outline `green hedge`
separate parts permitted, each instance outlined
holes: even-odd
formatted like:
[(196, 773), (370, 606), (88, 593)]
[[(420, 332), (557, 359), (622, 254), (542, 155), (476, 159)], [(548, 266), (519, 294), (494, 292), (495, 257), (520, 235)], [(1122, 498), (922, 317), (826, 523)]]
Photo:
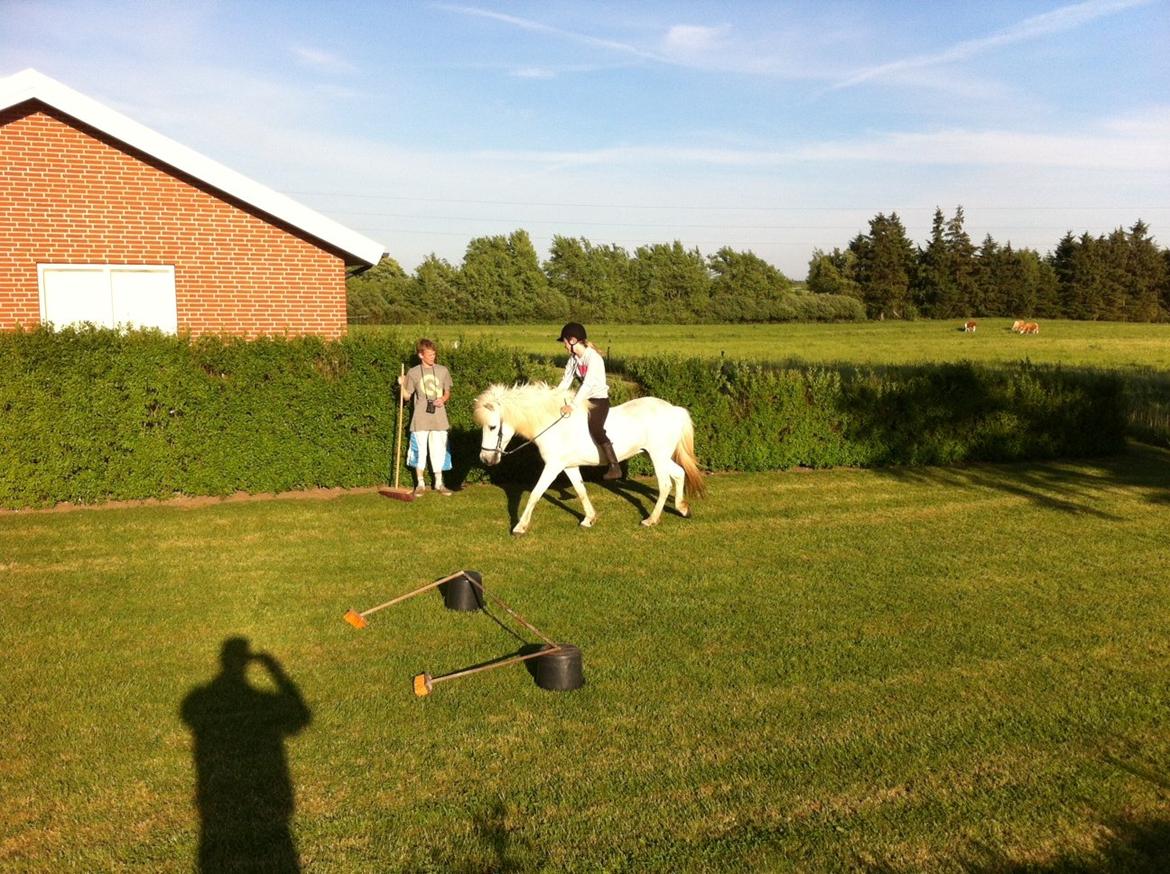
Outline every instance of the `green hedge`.
[(1026, 365), (992, 368), (968, 363), (880, 368), (786, 368), (736, 361), (716, 362), (667, 357), (632, 359), (625, 363), (626, 372), (649, 393), (688, 407), (696, 424), (696, 444), (701, 460), (707, 468), (744, 471), (808, 467), (944, 464), (971, 461), (1007, 461), (1100, 455), (1122, 450), (1127, 420), (1121, 380), (1117, 376)]
[[(385, 483), (391, 476), (395, 407), (394, 382), (401, 364), (413, 362), (414, 337), (360, 334), (332, 343), (313, 338), (246, 340), (206, 337), (193, 342), (151, 331), (40, 330), (0, 334), (0, 506), (11, 508), (189, 494), (207, 495)], [(994, 369), (965, 365), (869, 370), (816, 368), (784, 369), (742, 362), (649, 357), (610, 363), (615, 402), (638, 393), (658, 395), (692, 410), (699, 458), (708, 469), (757, 470), (803, 466), (922, 464), (1092, 455), (1117, 451), (1123, 443), (1126, 415), (1119, 378), (1030, 367)], [(473, 398), (490, 383), (557, 378), (556, 364), (471, 340), (439, 352), (457, 384), (450, 408), (455, 483), (484, 477), (477, 465), (480, 437), (470, 415)], [(532, 482), (539, 459), (530, 447), (491, 472), (493, 480)], [(648, 470), (645, 460), (635, 460), (634, 472)]]

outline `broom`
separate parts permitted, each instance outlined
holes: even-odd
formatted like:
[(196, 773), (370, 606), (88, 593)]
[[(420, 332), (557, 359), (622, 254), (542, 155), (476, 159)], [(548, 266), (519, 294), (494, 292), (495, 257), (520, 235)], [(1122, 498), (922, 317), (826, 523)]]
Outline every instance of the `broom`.
[[(398, 383), (398, 413), (395, 440), (395, 462), (392, 487), (381, 487), (378, 493), (385, 497), (407, 502), (414, 501), (414, 493), (412, 489), (399, 487), (399, 479), (401, 456), (401, 438), (404, 400), (402, 390), (402, 386)], [(400, 367), (400, 378), (404, 376), (405, 370), (404, 363)]]

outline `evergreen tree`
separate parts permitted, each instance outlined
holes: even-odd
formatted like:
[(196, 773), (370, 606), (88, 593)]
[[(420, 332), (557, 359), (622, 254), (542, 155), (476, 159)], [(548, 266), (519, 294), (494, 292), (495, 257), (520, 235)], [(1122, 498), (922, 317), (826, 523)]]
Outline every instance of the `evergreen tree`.
[(859, 235), (849, 245), (857, 258), (859, 283), (862, 289), (867, 312), (871, 318), (912, 318), (916, 313), (910, 298), (910, 277), (914, 268), (915, 250), (906, 235), (904, 226), (895, 212), (888, 217), (880, 213), (870, 220), (869, 235)]
[(946, 223), (945, 242), (948, 259), (949, 276), (953, 295), (939, 315), (944, 318), (962, 316), (972, 313), (975, 279), (975, 248), (964, 228), (964, 213), (961, 205), (956, 208), (955, 215)]
[(1012, 292), (1012, 286), (1019, 281), (1016, 272), (1017, 265), (1010, 243), (1002, 249), (988, 233), (975, 256), (973, 282), (969, 311), (972, 316), (996, 316), (1005, 314), (1008, 308), (1006, 302)]
[(1130, 294), (1127, 304), (1126, 318), (1133, 321), (1156, 321), (1167, 317), (1170, 312), (1163, 308), (1160, 298), (1160, 290), (1166, 282), (1166, 260), (1149, 234), (1149, 227), (1139, 219), (1130, 229), (1128, 236), (1128, 256), (1126, 271)]
[(936, 207), (932, 222), (931, 236), (926, 246), (918, 251), (914, 282), (914, 302), (922, 313), (932, 318), (947, 317), (955, 307), (956, 290), (951, 277), (950, 257), (945, 238), (946, 224), (941, 208)]

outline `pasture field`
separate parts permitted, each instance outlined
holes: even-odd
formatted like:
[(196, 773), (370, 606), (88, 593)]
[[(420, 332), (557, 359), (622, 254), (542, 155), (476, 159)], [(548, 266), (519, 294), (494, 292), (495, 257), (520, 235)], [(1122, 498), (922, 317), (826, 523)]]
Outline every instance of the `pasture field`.
[[(1170, 846), (1170, 591), (1165, 559), (1170, 517), (1170, 452), (1136, 444), (1124, 456), (1092, 461), (951, 468), (744, 474), (713, 476), (692, 520), (668, 514), (654, 530), (636, 524), (650, 502), (646, 480), (590, 489), (601, 515), (594, 530), (578, 529), (576, 500), (549, 495), (524, 539), (508, 535), (521, 495), (486, 484), (404, 505), (364, 491), (336, 497), (0, 514), (0, 700), (0, 870), (189, 871), (200, 849), (200, 822), (226, 824), (223, 846), (238, 862), (297, 860), (307, 871), (945, 871), (1166, 870)], [(574, 693), (542, 692), (520, 665), (442, 684), (425, 700), (410, 693), (414, 673), (440, 674), (517, 651), (522, 641), (491, 616), (446, 612), (434, 591), (373, 615), (362, 632), (340, 621), (347, 607), (365, 608), (463, 567), (481, 570), (486, 584), (538, 627), (582, 648), (587, 685)], [(280, 695), (268, 667), (253, 659), (245, 675), (268, 696), (218, 674), (221, 645), (242, 635), (288, 677)], [(291, 805), (280, 789), (286, 761), (295, 805), (290, 846), (281, 827)], [(184, 717), (201, 732), (197, 754)]]
[[(587, 325), (592, 341), (615, 357), (670, 353), (685, 355), (807, 363), (903, 364), (951, 362), (963, 360), (985, 363), (1022, 361), (1104, 368), (1148, 368), (1170, 371), (1170, 324), (1109, 323), (1053, 320), (1041, 322), (1041, 334), (1023, 337), (1010, 331), (1011, 319), (980, 319), (976, 333), (966, 334), (959, 330), (962, 320), (949, 321), (748, 324), (740, 325)], [(391, 329), (448, 343), (464, 337), (487, 337), (534, 354), (563, 356), (563, 350), (556, 341), (561, 325), (441, 325), (396, 327)], [(353, 331), (388, 330), (381, 326), (350, 326)]]

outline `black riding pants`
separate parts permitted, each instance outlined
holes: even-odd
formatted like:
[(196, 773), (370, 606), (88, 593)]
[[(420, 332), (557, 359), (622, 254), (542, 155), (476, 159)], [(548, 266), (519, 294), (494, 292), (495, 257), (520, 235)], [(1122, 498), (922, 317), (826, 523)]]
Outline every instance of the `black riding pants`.
[(606, 434), (604, 425), (610, 408), (610, 402), (608, 398), (592, 398), (591, 403), (591, 408), (588, 415), (588, 428), (592, 439), (596, 445), (600, 446), (610, 442)]

